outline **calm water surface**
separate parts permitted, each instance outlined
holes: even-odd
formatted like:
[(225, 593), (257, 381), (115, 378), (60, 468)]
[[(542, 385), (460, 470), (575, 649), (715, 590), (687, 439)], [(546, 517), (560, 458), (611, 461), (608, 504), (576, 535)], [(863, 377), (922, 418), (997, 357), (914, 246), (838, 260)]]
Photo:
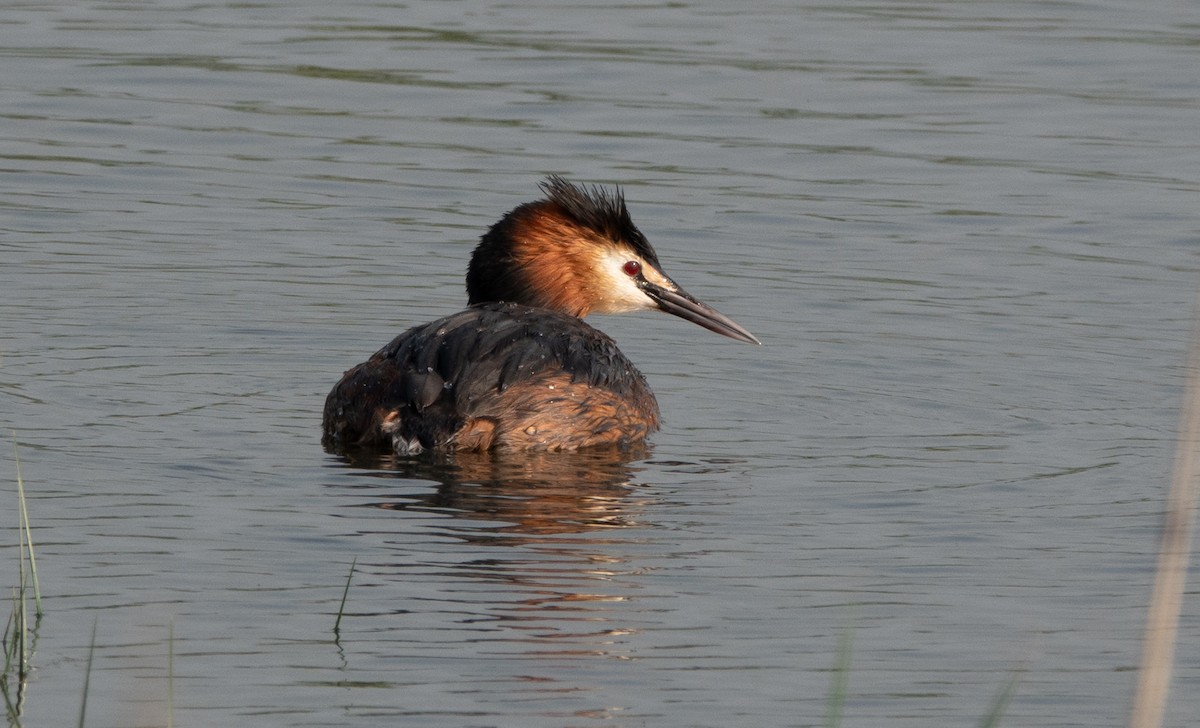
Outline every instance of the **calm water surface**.
[[(809, 726), (823, 724), (840, 634), (854, 631), (845, 725), (974, 725), (1015, 669), (1024, 672), (1005, 725), (1120, 726), (1128, 705), (1168, 472), (1200, 254), (1195, 213), (1200, 185), (1200, 10), (1187, 4), (1063, 3), (788, 4), (658, 3), (91, 3), (10, 4), (0, 20), (0, 424), (19, 444), (47, 613), (37, 627), (32, 679), (21, 696), (24, 726), (75, 725), (93, 623), (99, 625), (87, 725), (162, 726), (172, 697), (175, 726)], [(464, 263), (479, 233), (551, 173), (624, 187), (634, 215), (674, 278), (758, 334), (764, 347), (741, 346), (664, 315), (597, 318), (656, 388), (667, 422), (648, 450), (621, 461), (590, 456), (460, 460), (452, 465), (344, 461), (319, 447), (320, 405), (335, 379), (403, 329), (461, 308)], [(1200, 613), (1194, 576), (1183, 621), (1169, 725), (1191, 725), (1200, 708)], [(15, 544), (16, 467), (3, 447), (3, 524)], [(352, 559), (358, 561), (338, 641), (332, 627)], [(16, 585), (16, 548), (2, 549), (6, 585)], [(173, 691), (168, 692), (168, 635), (173, 623)]]

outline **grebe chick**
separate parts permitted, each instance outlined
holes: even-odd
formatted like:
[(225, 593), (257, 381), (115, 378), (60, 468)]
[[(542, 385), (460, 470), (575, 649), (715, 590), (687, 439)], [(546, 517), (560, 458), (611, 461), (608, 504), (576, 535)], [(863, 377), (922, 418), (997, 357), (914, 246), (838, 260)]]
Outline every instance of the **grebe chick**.
[(659, 408), (646, 380), (609, 337), (581, 321), (585, 315), (657, 308), (739, 341), (760, 343), (742, 326), (686, 293), (661, 270), (655, 251), (631, 220), (621, 192), (576, 186), (555, 175), (540, 184), (547, 198), (517, 206), (489, 229), (473, 252), (466, 278), (469, 309), (404, 332), (362, 364), (348, 370), (326, 398), (323, 425), (325, 446), (338, 449), (389, 447), (402, 456), (430, 450), (546, 449), (567, 450), (598, 446), (626, 446), (640, 442), (659, 427)]

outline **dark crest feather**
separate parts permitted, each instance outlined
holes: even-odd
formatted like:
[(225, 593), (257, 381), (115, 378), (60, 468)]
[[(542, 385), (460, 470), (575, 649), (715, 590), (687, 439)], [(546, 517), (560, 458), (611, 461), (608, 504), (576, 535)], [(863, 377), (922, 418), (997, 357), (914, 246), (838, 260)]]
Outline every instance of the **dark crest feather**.
[(559, 175), (552, 175), (539, 185), (550, 200), (558, 204), (578, 223), (611, 240), (624, 242), (648, 262), (658, 266), (657, 255), (646, 238), (634, 224), (626, 206), (622, 190), (618, 187), (612, 191), (596, 186), (587, 187), (575, 185)]

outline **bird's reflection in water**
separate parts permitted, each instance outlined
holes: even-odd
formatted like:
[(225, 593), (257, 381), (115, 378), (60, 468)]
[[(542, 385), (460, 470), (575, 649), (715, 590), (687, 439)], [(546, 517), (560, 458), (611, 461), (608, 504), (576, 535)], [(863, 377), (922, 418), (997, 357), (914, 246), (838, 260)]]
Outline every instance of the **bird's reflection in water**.
[(492, 539), (511, 545), (527, 542), (520, 536), (541, 537), (623, 527), (636, 524), (640, 501), (634, 479), (640, 469), (634, 464), (649, 456), (650, 445), (642, 444), (632, 448), (591, 450), (575, 452), (452, 452), (436, 458), (401, 458), (391, 455), (342, 453), (345, 460), (351, 467), (369, 469), (374, 477), (437, 482), (435, 490), (374, 500), (362, 505), (389, 510), (430, 510), (486, 524), (456, 529), (459, 537), (476, 543)]
[[(646, 569), (629, 564), (649, 523), (639, 519), (652, 499), (634, 480), (650, 447), (643, 445), (634, 450), (577, 452), (455, 453), (438, 460), (342, 455), (347, 464), (371, 478), (371, 485), (356, 484), (355, 490), (368, 497), (355, 505), (392, 511), (401, 517), (394, 530), (385, 528), (388, 554), (360, 557), (359, 565), (389, 584), (408, 615), (404, 623), (440, 629), (452, 643), (457, 633), (463, 645), (500, 640), (522, 645), (516, 652), (540, 661), (548, 656), (629, 658), (629, 640), (639, 631), (629, 621), (628, 601), (639, 591), (638, 575)], [(380, 520), (371, 518), (370, 534), (380, 536)], [(537, 667), (524, 665), (521, 674), (537, 674)], [(395, 491), (387, 482), (395, 478)]]

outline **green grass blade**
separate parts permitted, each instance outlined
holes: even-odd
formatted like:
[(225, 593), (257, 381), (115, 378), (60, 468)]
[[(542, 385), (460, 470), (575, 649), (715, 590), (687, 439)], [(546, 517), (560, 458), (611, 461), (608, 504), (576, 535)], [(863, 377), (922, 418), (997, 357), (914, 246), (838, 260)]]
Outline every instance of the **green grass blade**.
[(78, 724), (78, 728), (84, 728), (85, 722), (86, 708), (94, 655), (95, 650), (98, 618), (94, 620), (86, 667)]
[(17, 669), (18, 681), (24, 682), (26, 675), (28, 663), (28, 622), (26, 588), (26, 580), (24, 564), (24, 551), (23, 542), (20, 548), (19, 567), (19, 585), (14, 591), (14, 611), (15, 629), (13, 637), (13, 656)]
[(356, 555), (353, 559), (347, 579), (333, 630), (336, 636), (340, 635), (340, 623), (342, 619), (352, 578), (356, 567), (357, 558)]
[(21, 529), (25, 535), (22, 542), (28, 551), (33, 590), (34, 594), (36, 616), (40, 618), (43, 614), (43, 610), (36, 567), (36, 561), (33, 544), (20, 465), (19, 452), (14, 434), (14, 452), (16, 475), (17, 479)]
[(1024, 669), (1015, 669), (1001, 691), (997, 694), (987, 712), (979, 724), (980, 728), (994, 728), (999, 725), (1001, 719), (1010, 702), (1015, 695), (1017, 687), (1023, 675)]
[(5, 627), (3, 639), (3, 649), (5, 660), (4, 669), (0, 676), (7, 678), (14, 664), (13, 659), (17, 655), (18, 643), (16, 633), (20, 608), (18, 590), (14, 587), (12, 593), (12, 608)]
[(844, 630), (839, 640), (837, 657), (833, 673), (833, 681), (827, 701), (827, 714), (826, 725), (830, 728), (838, 728), (841, 723), (844, 705), (847, 697), (853, 644), (854, 628), (852, 624)]

